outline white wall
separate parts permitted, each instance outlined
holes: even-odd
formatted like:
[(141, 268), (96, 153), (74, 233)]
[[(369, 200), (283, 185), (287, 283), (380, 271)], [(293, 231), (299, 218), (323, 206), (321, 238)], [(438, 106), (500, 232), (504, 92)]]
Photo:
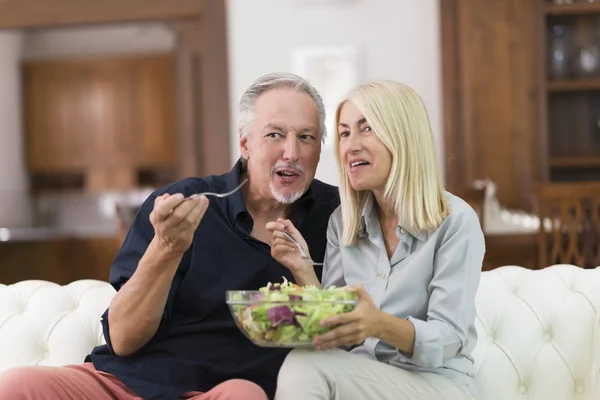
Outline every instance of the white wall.
[(23, 45), (23, 35), (15, 31), (0, 31), (0, 38), (0, 222), (0, 226), (11, 226), (26, 225), (29, 221), (29, 210), (27, 201), (28, 179), (25, 164), (24, 142), (22, 132), (21, 91), (20, 84), (20, 62)]
[[(228, 8), (230, 88), (232, 128), (236, 126), (237, 116), (237, 103), (241, 95), (254, 79), (266, 73), (278, 71), (291, 71), (291, 53), (294, 48), (360, 45), (364, 56), (364, 80), (383, 78), (398, 80), (411, 86), (421, 94), (428, 108), (439, 154), (442, 154), (441, 64), (438, 0), (323, 0), (318, 1), (296, 0), (228, 0)], [(316, 177), (328, 182), (337, 183), (336, 171), (331, 147), (324, 147)], [(236, 160), (239, 156), (237, 132), (232, 132), (231, 157)]]

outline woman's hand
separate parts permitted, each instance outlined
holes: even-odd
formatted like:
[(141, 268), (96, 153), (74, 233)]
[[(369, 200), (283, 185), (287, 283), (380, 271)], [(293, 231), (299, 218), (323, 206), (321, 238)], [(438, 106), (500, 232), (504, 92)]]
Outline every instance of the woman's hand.
[(309, 255), (309, 252), (307, 244), (303, 237), (290, 220), (280, 218), (275, 222), (270, 222), (266, 224), (266, 229), (272, 232), (271, 254), (273, 258), (286, 267), (296, 276), (305, 274), (312, 266), (303, 262), (301, 253), (296, 245), (284, 235), (283, 231), (286, 231), (299, 242), (306, 254)]
[(359, 299), (359, 303), (353, 311), (328, 318), (321, 321), (321, 325), (335, 327), (329, 332), (314, 338), (313, 342), (316, 350), (322, 350), (349, 345), (359, 344), (369, 337), (377, 337), (383, 328), (382, 323), (384, 312), (378, 309), (373, 302), (367, 291), (360, 285), (354, 285), (347, 288), (357, 293)]

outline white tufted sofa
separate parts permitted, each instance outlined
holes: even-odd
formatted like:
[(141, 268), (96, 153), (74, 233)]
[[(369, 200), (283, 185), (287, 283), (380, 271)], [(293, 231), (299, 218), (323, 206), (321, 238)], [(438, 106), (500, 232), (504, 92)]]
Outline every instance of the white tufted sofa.
[[(557, 265), (533, 272), (517, 266), (506, 266), (483, 274), (477, 298), (479, 341), (474, 353), (477, 374), (485, 392), (483, 400), (600, 400), (600, 269), (586, 270), (567, 265)], [(0, 285), (0, 371), (19, 365), (59, 365), (82, 362), (85, 356), (94, 346), (103, 342), (99, 319), (115, 293), (111, 286), (103, 282), (83, 280), (64, 286), (42, 281), (27, 281), (8, 286)]]

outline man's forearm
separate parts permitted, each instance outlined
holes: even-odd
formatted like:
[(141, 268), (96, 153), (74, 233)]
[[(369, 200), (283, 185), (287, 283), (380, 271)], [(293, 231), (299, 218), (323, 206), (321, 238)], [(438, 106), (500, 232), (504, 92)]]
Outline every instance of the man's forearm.
[(321, 284), (312, 266), (309, 266), (306, 271), (300, 274), (293, 274), (297, 284), (301, 286), (306, 286), (313, 285), (320, 289), (322, 288)]
[(108, 316), (110, 340), (115, 353), (121, 356), (126, 356), (138, 350), (152, 338), (158, 329), (166, 304), (173, 279), (183, 254), (166, 254), (160, 247), (157, 241), (153, 240), (149, 245), (135, 272), (129, 280), (117, 293), (114, 297), (109, 308)]

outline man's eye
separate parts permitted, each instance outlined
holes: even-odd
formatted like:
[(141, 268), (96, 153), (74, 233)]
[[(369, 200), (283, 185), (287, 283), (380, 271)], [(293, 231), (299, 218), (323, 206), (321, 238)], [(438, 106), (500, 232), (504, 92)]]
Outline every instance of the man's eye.
[(283, 136), (280, 133), (276, 132), (271, 132), (266, 135), (266, 137), (273, 138), (279, 138)]
[(303, 141), (307, 141), (314, 140), (315, 138), (314, 136), (310, 135), (301, 135), (300, 138)]

